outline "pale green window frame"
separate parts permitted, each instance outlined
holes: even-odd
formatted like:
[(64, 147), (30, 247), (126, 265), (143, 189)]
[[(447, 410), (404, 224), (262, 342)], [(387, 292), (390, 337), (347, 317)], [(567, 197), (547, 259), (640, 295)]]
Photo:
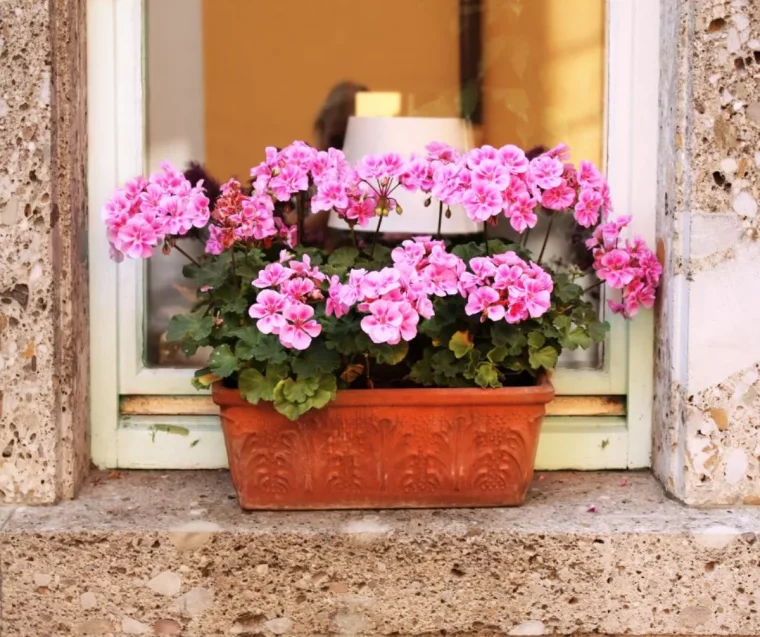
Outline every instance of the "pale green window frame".
[[(94, 463), (101, 468), (160, 468), (164, 469), (225, 468), (226, 456), (218, 419), (207, 399), (190, 396), (191, 369), (147, 368), (142, 361), (144, 323), (145, 271), (144, 262), (125, 262), (118, 266), (110, 261), (99, 211), (114, 187), (145, 169), (143, 0), (88, 0), (88, 36), (90, 264), (91, 343), (92, 365), (91, 453)], [(559, 398), (551, 407), (543, 427), (537, 461), (537, 469), (621, 469), (650, 467), (654, 352), (654, 314), (645, 311), (630, 325), (613, 316), (611, 336), (605, 344), (604, 365), (598, 370), (559, 369), (553, 379)], [(608, 0), (607, 14), (606, 169), (617, 213), (634, 215), (632, 231), (654, 244), (657, 172), (659, 48), (659, 0)]]

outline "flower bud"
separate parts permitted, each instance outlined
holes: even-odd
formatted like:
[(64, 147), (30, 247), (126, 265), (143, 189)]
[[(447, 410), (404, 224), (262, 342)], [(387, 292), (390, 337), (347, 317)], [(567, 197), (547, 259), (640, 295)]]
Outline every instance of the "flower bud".
[(425, 199), (424, 204), (425, 207), (429, 207), (431, 205), (432, 201), (432, 197), (429, 197)]
[(447, 207), (447, 208), (444, 214), (445, 216), (445, 218), (450, 219), (452, 215), (451, 209)]
[(168, 256), (171, 252), (171, 248), (169, 244), (168, 243), (164, 243), (162, 250), (163, 255), (164, 255)]
[(382, 216), (383, 214), (383, 207), (378, 205), (375, 209), (375, 215), (378, 216)]
[(399, 215), (403, 214), (403, 207), (397, 204), (395, 211)]

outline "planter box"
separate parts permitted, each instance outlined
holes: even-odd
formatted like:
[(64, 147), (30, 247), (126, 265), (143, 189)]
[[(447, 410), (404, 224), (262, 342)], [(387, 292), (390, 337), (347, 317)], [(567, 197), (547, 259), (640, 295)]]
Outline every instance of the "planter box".
[(220, 409), (232, 480), (243, 509), (359, 509), (441, 507), (513, 506), (523, 504), (533, 473), (538, 438), (546, 404), (552, 400), (555, 390), (545, 378), (537, 386), (499, 389), (388, 389), (343, 391), (323, 410), (308, 413), (296, 422), (289, 421), (266, 402), (254, 407), (241, 398), (237, 390), (214, 385), (213, 397)]

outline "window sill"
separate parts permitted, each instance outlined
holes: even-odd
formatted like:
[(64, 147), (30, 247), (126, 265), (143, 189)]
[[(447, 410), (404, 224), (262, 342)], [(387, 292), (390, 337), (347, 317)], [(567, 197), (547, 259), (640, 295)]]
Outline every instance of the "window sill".
[(760, 510), (695, 510), (667, 499), (653, 477), (644, 473), (556, 473), (537, 478), (527, 505), (518, 509), (285, 513), (241, 513), (226, 472), (199, 472), (95, 474), (77, 500), (40, 508), (0, 508), (3, 616), (0, 623), (11, 634), (42, 634), (69, 631), (120, 634), (125, 616), (149, 628), (164, 619), (184, 627), (184, 635), (229, 634), (423, 634), (443, 630), (450, 634), (634, 633), (643, 634), (758, 634), (755, 591), (760, 590), (755, 532), (760, 528)]

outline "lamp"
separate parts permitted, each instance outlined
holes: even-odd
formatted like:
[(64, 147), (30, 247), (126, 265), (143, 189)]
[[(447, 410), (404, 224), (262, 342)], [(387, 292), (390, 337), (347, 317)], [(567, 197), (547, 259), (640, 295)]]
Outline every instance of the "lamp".
[[(425, 146), (434, 141), (445, 143), (460, 151), (469, 149), (469, 132), (466, 122), (457, 118), (405, 117), (350, 117), (348, 124), (343, 151), (349, 163), (354, 166), (365, 155), (395, 152), (406, 158), (411, 154), (426, 155)], [(399, 186), (392, 195), (403, 209), (403, 215), (392, 213), (382, 221), (381, 232), (404, 234), (431, 235), (437, 232), (439, 217), (439, 202), (435, 201), (428, 207), (423, 206), (427, 195), (420, 192), (410, 192)], [(447, 235), (479, 233), (481, 226), (468, 218), (461, 206), (451, 208), (451, 217), (442, 219), (441, 233)], [(349, 225), (332, 212), (328, 224), (333, 229), (349, 230)], [(355, 231), (375, 232), (376, 222), (364, 227), (356, 226)]]

